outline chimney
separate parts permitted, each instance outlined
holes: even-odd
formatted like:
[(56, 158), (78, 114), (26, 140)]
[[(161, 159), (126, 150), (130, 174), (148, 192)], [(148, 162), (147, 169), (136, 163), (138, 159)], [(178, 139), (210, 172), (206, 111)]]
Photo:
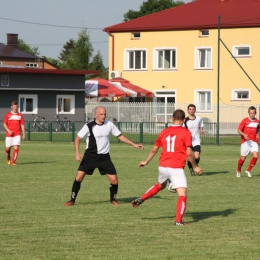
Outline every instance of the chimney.
[(7, 45), (15, 48), (18, 48), (18, 34), (7, 34)]

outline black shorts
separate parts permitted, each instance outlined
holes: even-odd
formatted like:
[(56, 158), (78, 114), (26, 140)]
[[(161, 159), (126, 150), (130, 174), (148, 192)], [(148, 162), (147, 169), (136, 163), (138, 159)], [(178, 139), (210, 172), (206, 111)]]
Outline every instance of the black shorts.
[(103, 154), (91, 156), (91, 155), (85, 153), (83, 158), (78, 168), (78, 171), (82, 171), (86, 173), (84, 174), (91, 175), (92, 175), (95, 169), (98, 168), (101, 175), (111, 174), (112, 175), (116, 175), (117, 173), (115, 168), (113, 162), (112, 162), (109, 154)]
[(198, 152), (201, 153), (201, 146), (199, 145), (195, 145), (197, 146), (192, 147), (192, 151), (194, 152)]

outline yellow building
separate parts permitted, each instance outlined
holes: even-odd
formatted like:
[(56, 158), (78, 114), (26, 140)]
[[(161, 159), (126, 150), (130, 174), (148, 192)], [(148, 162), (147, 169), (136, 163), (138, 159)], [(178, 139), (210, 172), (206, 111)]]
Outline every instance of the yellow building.
[[(154, 101), (165, 102), (174, 102), (178, 105), (192, 103), (196, 104), (198, 112), (208, 114), (213, 113), (213, 108), (219, 99), (221, 104), (237, 105), (242, 104), (246, 106), (253, 104), (260, 104), (260, 70), (259, 66), (260, 58), (260, 0), (198, 0), (183, 5), (108, 27), (103, 30), (109, 34), (109, 78), (120, 77), (125, 78), (131, 82), (155, 93)], [(221, 30), (217, 30), (220, 25)]]

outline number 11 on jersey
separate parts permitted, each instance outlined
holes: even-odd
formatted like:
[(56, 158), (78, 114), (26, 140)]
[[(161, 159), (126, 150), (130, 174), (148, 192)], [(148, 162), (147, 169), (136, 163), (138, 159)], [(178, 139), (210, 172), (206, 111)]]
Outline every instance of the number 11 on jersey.
[(175, 143), (176, 135), (172, 136), (171, 138), (170, 134), (166, 139), (167, 143), (167, 152), (174, 152)]

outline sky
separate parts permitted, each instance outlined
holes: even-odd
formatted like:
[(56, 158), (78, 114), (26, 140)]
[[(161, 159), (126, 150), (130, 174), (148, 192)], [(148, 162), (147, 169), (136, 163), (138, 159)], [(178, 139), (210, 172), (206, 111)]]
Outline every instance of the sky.
[[(32, 47), (38, 47), (39, 55), (57, 59), (65, 43), (71, 39), (77, 40), (78, 34), (83, 28), (87, 28), (94, 51), (94, 55), (100, 50), (105, 67), (108, 67), (108, 34), (103, 31), (104, 28), (113, 25), (123, 22), (123, 15), (131, 9), (138, 11), (144, 0), (62, 0), (7, 0), (0, 0), (0, 42), (6, 44), (8, 33), (18, 34), (18, 38), (21, 39)], [(192, 0), (182, 0), (186, 3)]]

